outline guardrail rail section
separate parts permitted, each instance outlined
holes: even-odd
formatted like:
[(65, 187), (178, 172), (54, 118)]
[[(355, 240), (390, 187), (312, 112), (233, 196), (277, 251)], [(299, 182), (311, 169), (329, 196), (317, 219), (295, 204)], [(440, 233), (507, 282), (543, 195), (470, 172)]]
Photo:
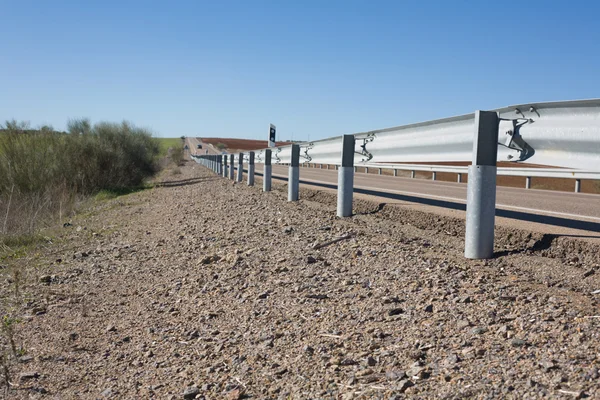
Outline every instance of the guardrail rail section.
[[(493, 257), (496, 180), (497, 175), (526, 177), (526, 187), (530, 187), (532, 177), (570, 178), (575, 180), (575, 191), (580, 192), (581, 179), (600, 179), (600, 99), (576, 101), (552, 102), (511, 106), (489, 111), (477, 111), (471, 114), (378, 130), (334, 137), (321, 140), (257, 150), (251, 155), (253, 176), (255, 162), (263, 165), (263, 191), (271, 191), (271, 164), (289, 165), (289, 187), (288, 200), (295, 201), (298, 197), (299, 165), (318, 167), (334, 165), (338, 172), (338, 193), (337, 216), (342, 217), (352, 216), (353, 177), (358, 167), (384, 169), (411, 171), (431, 171), (435, 180), (435, 172), (450, 172), (458, 174), (458, 182), (462, 181), (462, 174), (468, 173), (465, 254), (466, 258), (481, 259)], [(227, 157), (230, 157), (229, 177), (233, 180), (233, 153), (221, 156), (209, 155), (192, 156), (195, 161), (227, 176)], [(463, 162), (471, 160), (469, 167), (423, 164), (446, 162)], [(513, 162), (520, 167), (498, 168), (497, 161)]]

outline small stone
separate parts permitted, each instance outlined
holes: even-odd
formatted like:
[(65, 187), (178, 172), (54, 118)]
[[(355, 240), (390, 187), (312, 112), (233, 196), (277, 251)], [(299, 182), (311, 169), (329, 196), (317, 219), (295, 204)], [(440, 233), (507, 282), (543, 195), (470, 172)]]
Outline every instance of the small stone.
[(376, 359), (371, 356), (370, 355), (367, 359), (367, 365), (373, 367), (371, 366), (375, 366), (377, 363)]
[(113, 394), (112, 388), (107, 388), (100, 394), (104, 397), (108, 397), (107, 398), (112, 396)]
[(305, 347), (304, 345), (303, 351), (309, 354), (313, 354), (314, 352), (314, 348), (308, 345), (306, 345)]
[(116, 332), (117, 328), (113, 325), (108, 325), (106, 329), (106, 332)]
[(474, 327), (471, 332), (475, 335), (479, 335), (487, 332), (489, 330), (485, 327)]
[(405, 312), (404, 311), (404, 310), (400, 308), (395, 308), (388, 311), (388, 316), (394, 316), (399, 315)]
[(409, 388), (415, 385), (414, 384), (412, 381), (411, 381), (407, 379), (401, 381), (397, 384), (396, 389), (398, 392), (403, 393)]
[(594, 275), (596, 271), (594, 270), (596, 269), (591, 269), (587, 271), (583, 274), (583, 276), (584, 278)]
[(33, 356), (29, 355), (24, 355), (19, 358), (19, 362), (24, 363), (25, 363), (29, 362), (33, 360)]
[(269, 296), (270, 292), (268, 291), (262, 293), (257, 296), (257, 299), (265, 299)]
[(551, 360), (545, 360), (547, 359), (539, 361), (539, 364), (546, 372), (557, 367), (556, 366)]
[(32, 379), (36, 379), (40, 377), (39, 373), (36, 371), (27, 371), (29, 372), (25, 372), (21, 373), (19, 377), (20, 381), (30, 380)]
[(433, 305), (430, 304), (428, 305), (424, 308), (425, 313), (426, 312), (431, 312), (429, 313), (433, 312)]
[(528, 345), (528, 344), (525, 340), (517, 338), (513, 338), (511, 341), (511, 345), (514, 347), (523, 347)]
[(388, 380), (392, 380), (396, 381), (397, 380), (401, 380), (407, 378), (407, 376), (405, 372), (404, 371), (396, 370), (390, 370), (386, 372), (386, 377)]
[(53, 278), (49, 275), (44, 275), (39, 278), (40, 282), (43, 283), (47, 284), (51, 283), (52, 279)]
[(190, 386), (185, 389), (183, 393), (183, 398), (186, 399), (194, 399), (200, 392), (199, 388), (196, 386)]
[(306, 259), (307, 264), (312, 264), (317, 262), (317, 260), (312, 256), (308, 256)]

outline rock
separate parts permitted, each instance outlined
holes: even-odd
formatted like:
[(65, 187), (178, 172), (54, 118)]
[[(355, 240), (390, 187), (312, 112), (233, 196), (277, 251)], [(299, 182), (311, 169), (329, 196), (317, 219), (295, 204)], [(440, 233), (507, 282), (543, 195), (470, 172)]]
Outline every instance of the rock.
[(40, 376), (38, 372), (36, 371), (26, 371), (28, 372), (24, 372), (19, 375), (19, 380), (22, 381), (30, 380), (39, 378)]
[(187, 400), (188, 399), (194, 399), (200, 392), (199, 388), (196, 386), (190, 386), (185, 389), (183, 393), (183, 398)]
[(584, 278), (586, 278), (595, 274), (596, 270), (592, 268), (592, 269), (587, 270), (583, 275)]
[(387, 314), (389, 315), (387, 316), (392, 316), (399, 315), (405, 312), (404, 311), (404, 310), (400, 308), (393, 308), (395, 309), (388, 310)]
[(313, 354), (314, 352), (314, 348), (308, 345), (307, 345), (303, 347), (303, 351), (309, 354)]
[(40, 283), (49, 284), (52, 282), (52, 277), (49, 275), (44, 275), (39, 278)]
[(415, 385), (414, 384), (411, 380), (406, 379), (405, 380), (401, 380), (396, 386), (395, 388), (398, 392), (403, 393), (409, 388)]
[(479, 335), (487, 332), (489, 330), (485, 327), (476, 327), (471, 330), (471, 332), (475, 335)]
[(432, 313), (433, 311), (433, 305), (430, 304), (428, 305), (424, 308), (425, 313), (426, 312)]
[(266, 299), (270, 294), (270, 292), (268, 291), (262, 293), (257, 296), (257, 299)]
[(546, 372), (552, 369), (556, 368), (556, 366), (553, 361), (545, 359), (543, 360), (542, 360), (538, 363)]
[(315, 258), (312, 256), (308, 256), (306, 259), (306, 263), (308, 264), (312, 264), (317, 262), (316, 258)]
[(372, 356), (369, 356), (367, 359), (367, 365), (373, 367), (371, 366), (375, 366), (377, 363), (377, 361)]
[(24, 363), (25, 363), (29, 362), (33, 360), (33, 356), (29, 355), (24, 355), (20, 357), (19, 358), (19, 362)]
[(386, 372), (386, 378), (389, 380), (398, 381), (396, 380), (401, 380), (407, 378), (407, 376), (405, 372), (400, 370), (390, 370)]
[(112, 388), (106, 388), (101, 394), (101, 396), (108, 398), (114, 395), (113, 394)]
[(220, 260), (222, 258), (214, 253), (213, 255), (207, 256), (201, 259), (199, 263), (200, 264), (204, 265), (208, 265), (216, 262)]
[(108, 325), (106, 329), (106, 332), (116, 332), (117, 330), (117, 328), (113, 325)]
[(528, 344), (525, 340), (517, 338), (513, 338), (511, 341), (511, 345), (514, 347), (524, 347), (528, 345)]

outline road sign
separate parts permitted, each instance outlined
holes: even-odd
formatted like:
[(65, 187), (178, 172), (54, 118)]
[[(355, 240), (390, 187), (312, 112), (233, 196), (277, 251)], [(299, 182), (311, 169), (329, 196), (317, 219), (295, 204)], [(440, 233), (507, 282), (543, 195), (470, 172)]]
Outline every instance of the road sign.
[(275, 125), (271, 124), (270, 123), (269, 142), (268, 147), (275, 147), (276, 135), (276, 129)]

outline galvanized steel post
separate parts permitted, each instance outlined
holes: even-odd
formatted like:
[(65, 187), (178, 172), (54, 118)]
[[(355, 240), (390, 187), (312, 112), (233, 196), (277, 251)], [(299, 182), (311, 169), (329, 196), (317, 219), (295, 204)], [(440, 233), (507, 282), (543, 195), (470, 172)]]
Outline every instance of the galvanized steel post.
[(531, 187), (531, 179), (533, 178), (529, 177), (526, 177), (526, 183), (525, 187), (526, 189), (530, 189)]
[(229, 178), (230, 180), (234, 180), (234, 174), (235, 170), (234, 161), (234, 154), (230, 154), (230, 163)]
[(243, 178), (243, 153), (239, 153), (238, 156), (238, 163), (237, 178), (237, 182), (242, 182)]
[(222, 155), (218, 155), (217, 158), (217, 166), (218, 164), (217, 170), (217, 174), (220, 175), (222, 174)]
[(457, 181), (458, 183), (462, 183), (462, 175), (463, 174), (459, 173), (457, 175)]
[(300, 146), (293, 143), (291, 151), (291, 163), (289, 167), (288, 180), (288, 201), (297, 201), (299, 197), (299, 162)]
[(581, 181), (580, 179), (576, 179), (575, 184), (575, 192), (578, 193), (581, 191)]
[(248, 176), (248, 178), (247, 182), (248, 186), (254, 186), (255, 163), (255, 152), (249, 152)]
[(494, 234), (496, 191), (496, 183), (497, 169), (496, 165), (499, 122), (498, 113), (487, 111), (475, 111), (475, 128), (473, 150), (473, 161), (468, 170), (468, 182), (465, 245), (465, 257), (472, 259), (483, 259), (492, 258), (494, 253)]
[(228, 164), (227, 155), (222, 155), (223, 159), (223, 177), (227, 178), (228, 176)]
[(272, 151), (270, 149), (266, 149), (268, 150), (265, 150), (265, 158), (263, 170), (263, 192), (267, 192), (271, 191), (272, 171), (272, 167), (271, 162)]
[(344, 135), (342, 139), (341, 166), (338, 173), (337, 214), (338, 217), (347, 217), (352, 215), (353, 195), (354, 161), (355, 140), (354, 135)]

